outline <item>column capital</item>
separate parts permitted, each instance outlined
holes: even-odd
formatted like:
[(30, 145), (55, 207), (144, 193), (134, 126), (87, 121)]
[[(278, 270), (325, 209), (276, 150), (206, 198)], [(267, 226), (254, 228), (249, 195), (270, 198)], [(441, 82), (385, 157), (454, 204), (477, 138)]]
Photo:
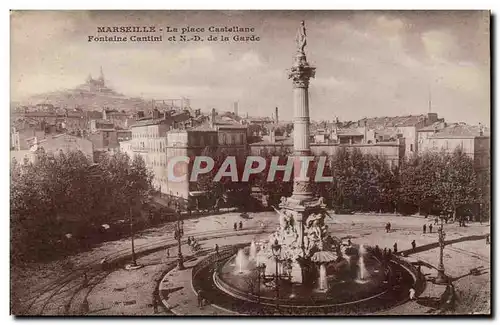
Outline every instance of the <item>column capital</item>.
[(315, 72), (316, 68), (308, 65), (307, 61), (303, 61), (305, 62), (300, 62), (293, 65), (288, 74), (288, 78), (292, 80), (295, 88), (309, 88), (309, 82), (310, 78), (315, 78)]

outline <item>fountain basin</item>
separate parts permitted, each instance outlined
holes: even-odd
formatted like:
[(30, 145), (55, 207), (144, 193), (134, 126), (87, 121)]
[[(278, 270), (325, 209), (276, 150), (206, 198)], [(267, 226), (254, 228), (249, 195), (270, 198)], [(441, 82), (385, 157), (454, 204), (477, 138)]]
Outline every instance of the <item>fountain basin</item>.
[[(387, 267), (389, 272), (389, 282), (385, 283), (387, 270), (383, 270), (380, 261), (371, 255), (365, 257), (365, 267), (369, 275), (365, 280), (361, 280), (354, 276), (350, 279), (327, 276), (328, 290), (319, 290), (319, 282), (308, 285), (293, 284), (286, 279), (279, 280), (279, 299), (276, 299), (276, 290), (273, 275), (267, 275), (265, 280), (258, 281), (255, 261), (248, 261), (248, 270), (242, 274), (234, 274), (235, 262), (237, 254), (223, 257), (217, 263), (218, 267), (214, 268), (214, 264), (197, 269), (193, 276), (193, 289), (203, 289), (210, 298), (212, 304), (244, 314), (275, 314), (277, 303), (280, 310), (286, 309), (286, 314), (332, 314), (367, 313), (382, 309), (387, 309), (408, 299), (408, 291), (411, 286), (415, 286), (418, 279), (409, 268), (395, 261), (391, 261)], [(397, 273), (402, 276), (401, 284), (396, 288), (388, 284), (396, 280)]]

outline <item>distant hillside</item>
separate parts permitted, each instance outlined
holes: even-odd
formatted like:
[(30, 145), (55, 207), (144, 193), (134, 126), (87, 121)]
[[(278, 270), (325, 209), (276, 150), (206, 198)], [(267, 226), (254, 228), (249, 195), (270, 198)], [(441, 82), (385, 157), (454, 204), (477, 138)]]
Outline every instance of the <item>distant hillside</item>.
[(103, 81), (96, 80), (89, 78), (86, 83), (81, 85), (76, 88), (34, 95), (24, 100), (18, 102), (12, 103), (11, 107), (14, 106), (30, 106), (40, 104), (51, 104), (56, 107), (79, 108), (83, 110), (100, 110), (104, 107), (120, 110), (130, 111), (143, 110), (151, 107), (151, 103), (139, 98), (128, 97), (113, 90), (105, 85)]

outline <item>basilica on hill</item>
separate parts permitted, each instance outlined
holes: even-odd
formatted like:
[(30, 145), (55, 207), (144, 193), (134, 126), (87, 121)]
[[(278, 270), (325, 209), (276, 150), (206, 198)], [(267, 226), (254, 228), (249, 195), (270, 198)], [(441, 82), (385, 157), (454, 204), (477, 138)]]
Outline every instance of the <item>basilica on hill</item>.
[(78, 87), (78, 88), (91, 92), (112, 92), (112, 90), (106, 86), (104, 75), (102, 67), (100, 69), (100, 74), (98, 78), (96, 79), (92, 78), (91, 74), (87, 77), (86, 82)]

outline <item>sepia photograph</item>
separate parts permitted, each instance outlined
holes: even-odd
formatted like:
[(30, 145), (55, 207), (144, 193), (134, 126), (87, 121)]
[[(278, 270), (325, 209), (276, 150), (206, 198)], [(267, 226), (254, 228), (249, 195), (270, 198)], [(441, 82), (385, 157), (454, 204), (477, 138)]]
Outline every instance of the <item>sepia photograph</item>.
[(491, 12), (487, 10), (10, 10), (10, 28), (10, 314), (17, 317), (48, 316), (236, 317), (393, 316), (492, 316), (491, 225)]

